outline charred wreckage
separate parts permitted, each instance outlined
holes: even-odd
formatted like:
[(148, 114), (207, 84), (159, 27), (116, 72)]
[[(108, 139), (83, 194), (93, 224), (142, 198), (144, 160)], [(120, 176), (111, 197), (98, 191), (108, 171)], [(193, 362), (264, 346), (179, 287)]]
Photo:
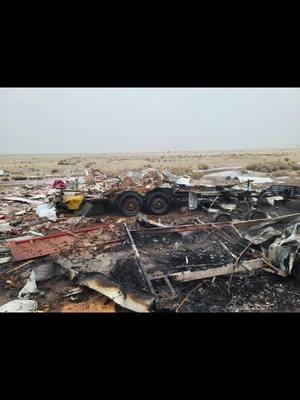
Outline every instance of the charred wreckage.
[[(258, 273), (286, 278), (300, 276), (300, 214), (286, 211), (279, 216), (274, 205), (300, 199), (300, 188), (296, 186), (275, 185), (262, 189), (253, 188), (250, 180), (227, 182), (223, 185), (212, 186), (191, 184), (189, 177), (178, 177), (169, 172), (150, 169), (139, 173), (129, 173), (122, 177), (109, 179), (99, 172), (90, 177), (89, 173), (81, 183), (79, 179), (55, 180), (51, 189), (30, 187), (24, 188), (15, 196), (5, 194), (1, 196), (0, 211), (0, 284), (19, 290), (17, 298), (0, 306), (0, 312), (47, 310), (46, 301), (38, 302), (43, 282), (62, 277), (68, 282), (68, 293), (63, 295), (75, 300), (88, 288), (105, 296), (123, 309), (139, 312), (149, 312), (165, 310), (180, 311), (185, 310), (193, 291), (201, 294), (205, 284), (216, 285), (216, 277), (225, 277), (223, 291), (229, 293), (236, 277), (248, 277), (254, 280)], [(167, 221), (168, 211), (172, 211), (172, 205), (181, 206), (178, 219)], [(115, 214), (107, 215), (106, 210), (116, 206), (123, 215)], [(20, 272), (26, 277), (22, 286)], [(195, 281), (196, 285), (190, 288), (189, 283)], [(234, 310), (228, 306), (226, 310)]]

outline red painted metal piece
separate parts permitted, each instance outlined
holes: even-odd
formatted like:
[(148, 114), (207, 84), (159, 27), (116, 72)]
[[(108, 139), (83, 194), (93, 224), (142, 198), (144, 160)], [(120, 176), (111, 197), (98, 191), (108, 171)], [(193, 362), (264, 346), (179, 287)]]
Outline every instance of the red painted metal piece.
[(10, 249), (13, 257), (15, 261), (21, 261), (48, 255), (53, 254), (57, 254), (61, 251), (63, 247), (71, 245), (77, 238), (71, 234), (76, 234), (84, 233), (89, 232), (95, 230), (103, 229), (103, 225), (98, 227), (83, 228), (75, 230), (70, 233), (59, 232), (59, 233), (52, 234), (42, 237), (38, 237), (30, 239), (18, 240), (8, 242), (8, 246)]

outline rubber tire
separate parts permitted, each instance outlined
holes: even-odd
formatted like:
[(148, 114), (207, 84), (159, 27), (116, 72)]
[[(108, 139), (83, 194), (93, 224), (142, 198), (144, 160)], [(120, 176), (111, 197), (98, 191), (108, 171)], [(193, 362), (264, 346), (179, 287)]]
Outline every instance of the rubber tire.
[(299, 283), (300, 281), (300, 265), (295, 265), (292, 270), (292, 274)]
[[(226, 213), (217, 213), (213, 218), (212, 222), (228, 222), (232, 221), (232, 218), (230, 214)], [(222, 218), (225, 218), (226, 216), (226, 221), (222, 220)]]
[[(247, 220), (265, 219), (267, 218), (267, 217), (266, 213), (262, 212), (264, 211), (256, 210), (250, 210), (247, 214)], [(260, 215), (259, 216), (259, 217), (256, 216)]]
[(248, 213), (251, 209), (251, 206), (248, 201), (242, 200), (238, 202), (237, 207), (239, 209), (243, 210), (244, 213)]
[[(121, 196), (118, 202), (118, 208), (120, 212), (124, 215), (129, 217), (134, 216), (136, 216), (143, 208), (143, 199), (138, 193), (134, 192), (127, 192)], [(125, 208), (124, 207), (124, 201), (127, 200), (127, 202), (129, 198), (131, 198), (135, 200), (138, 204), (138, 208), (134, 210), (128, 210)]]
[[(167, 213), (167, 212), (169, 208), (169, 200), (167, 196), (164, 193), (160, 192), (155, 192), (151, 194), (150, 194), (146, 201), (147, 210), (151, 213), (157, 215), (161, 215)], [(164, 206), (160, 209), (157, 209), (153, 207), (153, 203), (155, 199), (156, 199), (159, 198), (164, 202)]]
[(237, 208), (231, 212), (231, 215), (233, 219), (244, 220), (245, 216), (245, 213), (243, 209)]
[(91, 211), (93, 207), (91, 203), (85, 202), (81, 205), (81, 206), (79, 210), (74, 211), (74, 215), (78, 216), (82, 216), (87, 217), (88, 215)]

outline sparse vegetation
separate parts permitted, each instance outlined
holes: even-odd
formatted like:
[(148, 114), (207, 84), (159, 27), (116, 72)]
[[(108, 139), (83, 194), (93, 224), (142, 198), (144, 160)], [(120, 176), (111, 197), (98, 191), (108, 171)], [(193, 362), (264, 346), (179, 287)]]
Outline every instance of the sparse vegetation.
[(297, 164), (296, 163), (292, 164), (293, 171), (294, 170), (300, 171), (298, 170), (300, 170), (300, 164)]
[(167, 169), (180, 176), (189, 175), (198, 179), (194, 173), (195, 169), (204, 170), (209, 168), (240, 167), (244, 170), (246, 169), (270, 174), (275, 177), (274, 173), (279, 176), (291, 176), (292, 179), (299, 179), (300, 173), (300, 164), (296, 163), (300, 161), (300, 151), (296, 149), (286, 151), (259, 151), (199, 152), (169, 152), (153, 153), (111, 154), (62, 155), (57, 154), (41, 155), (0, 155), (0, 169), (7, 172), (12, 176), (28, 177), (30, 180), (35, 175), (39, 180), (48, 175), (57, 173), (61, 176), (83, 176), (87, 168), (98, 169), (110, 177), (116, 176), (125, 171), (140, 171), (147, 168), (154, 168)]
[(199, 179), (204, 175), (200, 172), (192, 171), (194, 172), (192, 172), (189, 174), (191, 178), (195, 180)]
[(52, 174), (58, 173), (59, 171), (59, 169), (55, 168), (54, 167), (51, 171)]
[(191, 171), (189, 168), (183, 167), (173, 167), (172, 169), (171, 167), (171, 172), (178, 176), (185, 175), (189, 174)]
[(276, 171), (272, 172), (271, 176), (274, 177), (280, 177), (286, 174), (284, 173), (287, 171), (279, 170), (281, 171)]
[(16, 176), (12, 176), (12, 179), (15, 180), (26, 180), (29, 178), (27, 176), (17, 175)]
[(208, 165), (204, 163), (199, 163), (198, 165), (198, 169), (201, 169), (199, 170), (204, 169), (204, 170), (208, 169)]
[(91, 166), (97, 164), (93, 161), (91, 161), (87, 163), (83, 166), (86, 168), (90, 168)]
[(247, 165), (246, 168), (249, 170), (258, 172), (269, 173), (281, 170), (287, 170), (292, 168), (291, 165), (285, 162), (271, 162), (267, 163), (255, 163)]
[(77, 162), (76, 161), (66, 160), (60, 160), (59, 162), (58, 160), (58, 165), (76, 165)]

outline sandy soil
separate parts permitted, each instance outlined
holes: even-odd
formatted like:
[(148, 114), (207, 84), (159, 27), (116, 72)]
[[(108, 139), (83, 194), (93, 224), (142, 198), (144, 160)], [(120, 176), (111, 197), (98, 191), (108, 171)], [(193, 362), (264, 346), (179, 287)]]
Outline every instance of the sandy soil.
[[(0, 155), (0, 169), (8, 173), (10, 178), (17, 178), (44, 177), (50, 175), (58, 176), (73, 175), (84, 175), (85, 169), (89, 169), (93, 168), (98, 169), (109, 175), (116, 175), (125, 170), (140, 170), (149, 167), (169, 169), (178, 174), (190, 173), (205, 168), (238, 167), (246, 168), (252, 164), (284, 163), (289, 164), (300, 162), (300, 149), (290, 149), (286, 150), (266, 150), (244, 151), (218, 152), (180, 152), (125, 154), (80, 154), (74, 155), (70, 154), (66, 155), (62, 154), (36, 155)], [(294, 171), (292, 167), (284, 170), (284, 175), (287, 173), (295, 177), (300, 177), (300, 171)], [(8, 177), (0, 177), (0, 181), (4, 179)]]

